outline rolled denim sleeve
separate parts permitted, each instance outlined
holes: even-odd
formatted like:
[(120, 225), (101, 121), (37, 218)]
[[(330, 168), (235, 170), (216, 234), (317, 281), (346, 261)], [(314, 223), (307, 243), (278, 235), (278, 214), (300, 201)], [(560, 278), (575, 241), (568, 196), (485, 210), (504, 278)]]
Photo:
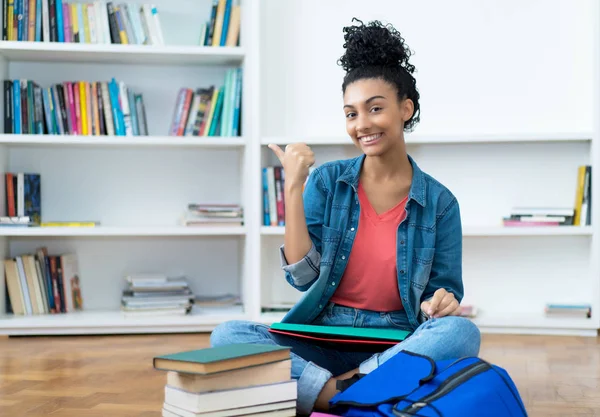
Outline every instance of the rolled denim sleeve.
[(314, 280), (318, 277), (320, 260), (321, 256), (313, 243), (308, 253), (298, 262), (289, 265), (286, 259), (283, 244), (280, 248), (280, 259), (282, 268), (285, 272), (287, 281), (294, 287), (300, 290), (308, 289)]
[(279, 254), (281, 263), (281, 267), (285, 272), (286, 281), (295, 288), (301, 291), (307, 291), (320, 275), (320, 268), (322, 244), (322, 229), (324, 222), (324, 215), (328, 197), (330, 193), (323, 180), (320, 167), (314, 170), (309, 176), (303, 192), (303, 204), (307, 227), (312, 244), (307, 254), (300, 260), (291, 264), (287, 263), (283, 244), (279, 249)]
[[(436, 236), (435, 253), (428, 283), (421, 297), (421, 302), (430, 299), (438, 289), (445, 288), (448, 292), (452, 292), (459, 303), (462, 299), (464, 295), (464, 289), (462, 277), (462, 229), (460, 211), (458, 201), (453, 196), (438, 216), (436, 228)], [(426, 319), (424, 315), (421, 315), (420, 320)]]

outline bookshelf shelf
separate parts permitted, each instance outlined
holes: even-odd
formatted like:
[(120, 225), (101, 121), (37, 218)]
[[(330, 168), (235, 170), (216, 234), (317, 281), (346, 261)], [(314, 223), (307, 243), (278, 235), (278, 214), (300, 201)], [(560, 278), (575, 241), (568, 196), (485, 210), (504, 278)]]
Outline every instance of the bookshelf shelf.
[(78, 135), (39, 135), (17, 134), (2, 134), (0, 137), (0, 145), (17, 146), (76, 146), (93, 147), (97, 146), (108, 147), (165, 147), (184, 148), (188, 147), (225, 148), (243, 148), (246, 144), (247, 139), (240, 137), (217, 137), (191, 136), (100, 136)]
[(6, 227), (0, 228), (0, 236), (15, 237), (98, 237), (106, 236), (139, 237), (147, 236), (149, 237), (170, 236), (241, 236), (246, 234), (246, 228), (237, 226), (208, 226), (204, 227), (200, 226), (192, 227), (177, 226), (169, 227), (108, 227), (101, 226), (97, 227)]
[[(407, 134), (405, 138), (407, 144), (414, 144), (412, 145), (425, 144), (439, 145), (448, 144), (478, 144), (501, 143), (533, 143), (570, 142), (590, 142), (593, 136), (593, 132), (566, 132), (562, 133), (550, 132), (549, 133), (509, 134), (490, 134), (442, 135)], [(306, 138), (300, 137), (275, 137), (261, 137), (261, 144), (266, 145), (273, 143), (281, 145), (285, 145), (296, 142), (303, 142), (309, 145), (320, 145), (324, 146), (337, 145), (354, 145), (350, 138), (346, 137), (310, 137)]]
[[(463, 227), (463, 236), (467, 237), (520, 236), (588, 236), (592, 235), (593, 230), (591, 226), (568, 226), (546, 227), (507, 227), (497, 226), (484, 227), (473, 226), (469, 227)], [(263, 226), (261, 229), (261, 235), (278, 235), (283, 236), (286, 229), (282, 226)]]
[(587, 336), (593, 336), (596, 334), (597, 324), (595, 320), (583, 318), (547, 317), (542, 314), (527, 313), (515, 314), (514, 312), (501, 316), (488, 316), (484, 314), (472, 319), (475, 324), (483, 330), (489, 333), (541, 333), (546, 334), (553, 331), (559, 334), (569, 334)]
[(506, 236), (585, 236), (591, 236), (593, 229), (589, 226), (567, 226), (545, 227), (504, 227), (500, 226), (496, 227), (492, 226), (493, 227), (463, 227), (463, 236), (467, 237)]
[(50, 62), (105, 63), (137, 65), (239, 65), (244, 61), (245, 53), (242, 47), (171, 46), (106, 44), (94, 44), (43, 42), (11, 41), (0, 41), (0, 55), (9, 61)]
[(0, 333), (9, 335), (50, 334), (98, 334), (129, 333), (162, 333), (206, 331), (226, 320), (243, 320), (249, 318), (241, 307), (234, 306), (225, 308), (201, 309), (195, 314), (166, 316), (154, 315), (135, 317), (127, 317), (120, 311), (104, 311), (98, 310), (69, 313), (26, 316), (8, 316), (0, 317)]

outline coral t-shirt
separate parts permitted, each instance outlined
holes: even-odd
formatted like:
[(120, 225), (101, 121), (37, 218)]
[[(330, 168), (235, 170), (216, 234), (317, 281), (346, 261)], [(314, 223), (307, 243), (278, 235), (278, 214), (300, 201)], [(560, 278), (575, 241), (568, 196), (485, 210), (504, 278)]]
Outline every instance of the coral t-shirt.
[(345, 271), (337, 289), (330, 301), (345, 306), (381, 312), (402, 310), (403, 307), (398, 288), (396, 260), (397, 256), (397, 228), (406, 216), (405, 207), (408, 197), (406, 197), (394, 207), (378, 215), (371, 205), (364, 190), (359, 183), (358, 188), (358, 195), (361, 208), (357, 232)]

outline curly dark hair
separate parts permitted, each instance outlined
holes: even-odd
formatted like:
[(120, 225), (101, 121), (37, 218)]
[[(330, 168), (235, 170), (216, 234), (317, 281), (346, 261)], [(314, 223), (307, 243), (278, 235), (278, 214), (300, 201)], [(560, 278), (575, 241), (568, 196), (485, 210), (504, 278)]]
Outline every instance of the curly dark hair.
[(341, 89), (344, 93), (348, 85), (360, 79), (370, 78), (381, 79), (396, 87), (399, 100), (410, 98), (414, 104), (413, 116), (405, 123), (404, 130), (411, 131), (420, 119), (419, 93), (416, 87), (416, 81), (413, 75), (416, 67), (408, 62), (412, 54), (400, 33), (390, 24), (384, 25), (378, 20), (372, 21), (366, 25), (359, 19), (353, 17), (352, 21), (359, 21), (360, 25), (347, 26), (343, 28), (345, 53), (337, 62), (346, 72)]

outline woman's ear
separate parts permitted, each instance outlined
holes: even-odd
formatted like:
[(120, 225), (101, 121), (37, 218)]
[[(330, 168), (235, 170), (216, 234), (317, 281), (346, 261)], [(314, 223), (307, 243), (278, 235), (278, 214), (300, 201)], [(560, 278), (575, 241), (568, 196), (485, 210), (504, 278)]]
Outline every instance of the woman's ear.
[(403, 122), (410, 120), (414, 113), (414, 104), (412, 100), (407, 98), (402, 101), (400, 105)]

